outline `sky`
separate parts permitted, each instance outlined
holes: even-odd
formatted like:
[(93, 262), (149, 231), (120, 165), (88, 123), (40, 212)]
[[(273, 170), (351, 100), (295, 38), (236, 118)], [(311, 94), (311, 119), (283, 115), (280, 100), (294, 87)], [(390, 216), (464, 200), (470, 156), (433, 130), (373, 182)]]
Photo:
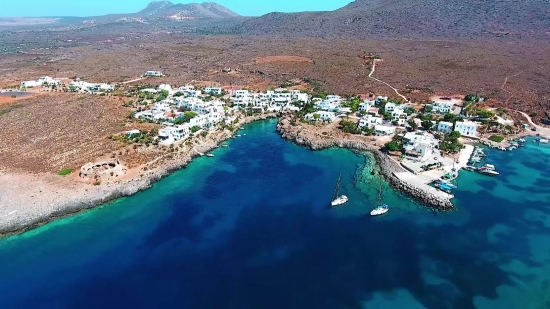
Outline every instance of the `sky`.
[[(151, 0), (51, 0), (47, 1), (43, 0), (25, 0), (23, 5), (19, 1), (1, 0), (0, 17), (31, 17), (54, 16), (93, 16), (117, 13), (134, 13), (146, 7)], [(259, 16), (271, 12), (325, 11), (330, 10), (334, 10), (344, 6), (353, 1), (351, 0), (216, 0), (197, 0), (193, 1), (185, 0), (172, 0), (173, 3), (182, 3), (203, 2), (207, 1), (216, 2), (227, 7), (238, 14), (246, 16)]]

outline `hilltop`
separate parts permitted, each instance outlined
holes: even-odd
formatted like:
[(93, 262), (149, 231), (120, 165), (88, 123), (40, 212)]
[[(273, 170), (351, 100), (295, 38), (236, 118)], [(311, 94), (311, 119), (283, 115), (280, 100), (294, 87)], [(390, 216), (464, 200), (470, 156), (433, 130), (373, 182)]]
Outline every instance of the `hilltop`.
[(272, 13), (245, 21), (233, 30), (242, 34), (262, 34), (307, 37), (320, 37), (325, 38), (342, 37), (366, 39), (373, 38), (461, 38), (468, 39), (478, 37), (511, 37), (520, 38), (549, 36), (550, 22), (546, 14), (550, 8), (548, 1), (527, 0), (523, 1), (504, 0), (496, 1), (464, 0), (357, 0), (340, 9), (328, 12)]
[(223, 6), (213, 2), (182, 4), (175, 4), (169, 1), (155, 1), (148, 4), (146, 8), (136, 13), (120, 14), (112, 14), (99, 16), (81, 17), (42, 17), (28, 18), (24, 17), (4, 18), (0, 18), (0, 27), (33, 26), (51, 26), (49, 27), (62, 26), (96, 25), (125, 22), (138, 22), (144, 24), (153, 22), (172, 21), (194, 20), (211, 19), (221, 19), (239, 17), (240, 15)]

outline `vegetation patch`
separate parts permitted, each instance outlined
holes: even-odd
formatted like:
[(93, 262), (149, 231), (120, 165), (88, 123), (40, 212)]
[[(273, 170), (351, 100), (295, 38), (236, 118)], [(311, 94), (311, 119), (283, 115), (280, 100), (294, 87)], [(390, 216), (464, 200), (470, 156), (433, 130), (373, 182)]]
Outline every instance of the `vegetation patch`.
[(73, 171), (74, 170), (70, 168), (66, 168), (61, 170), (57, 173), (59, 174), (57, 175), (64, 176), (71, 174)]
[(503, 141), (504, 139), (504, 137), (497, 135), (492, 135), (490, 138), (489, 136), (489, 140), (499, 143)]
[(24, 106), (20, 104), (14, 104), (0, 109), (0, 116), (2, 116), (18, 108), (20, 108)]

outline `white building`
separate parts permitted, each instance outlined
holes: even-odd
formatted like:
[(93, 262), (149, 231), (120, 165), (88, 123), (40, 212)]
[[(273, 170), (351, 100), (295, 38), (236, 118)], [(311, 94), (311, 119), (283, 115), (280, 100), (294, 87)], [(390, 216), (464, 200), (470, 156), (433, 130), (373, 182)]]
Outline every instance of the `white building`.
[(359, 104), (358, 110), (368, 112), (368, 110), (374, 106), (375, 105), (375, 101), (369, 100), (364, 100), (363, 102)]
[(170, 145), (182, 140), (190, 134), (190, 128), (189, 124), (184, 124), (171, 127), (166, 127), (159, 130), (158, 135), (159, 143), (163, 145)]
[(426, 105), (432, 107), (432, 112), (434, 113), (438, 113), (442, 114), (449, 113), (452, 111), (454, 104), (452, 101), (437, 101), (432, 104)]
[(204, 89), (204, 93), (206, 94), (221, 95), (223, 91), (221, 87), (205, 87)]
[(164, 76), (162, 72), (160, 71), (146, 71), (144, 75), (150, 77), (160, 77)]
[(390, 113), (392, 113), (395, 109), (397, 105), (397, 104), (390, 102), (385, 104), (385, 112)]
[(396, 128), (391, 126), (375, 125), (375, 134), (380, 135), (390, 135), (395, 133)]
[[(318, 112), (312, 113), (305, 115), (305, 119), (311, 121), (326, 121), (333, 122), (336, 117), (335, 112), (319, 111)], [(315, 115), (319, 115), (319, 118), (318, 116), (317, 120)]]
[(383, 119), (381, 117), (377, 117), (370, 115), (366, 115), (360, 119), (358, 126), (360, 128), (367, 126), (368, 127), (375, 126), (383, 123)]
[(422, 162), (427, 160), (433, 153), (435, 146), (437, 142), (432, 135), (421, 132), (409, 132), (405, 134), (404, 139), (407, 142), (404, 146), (405, 153), (405, 157), (409, 159)]
[(20, 87), (23, 88), (30, 88), (39, 86), (41, 85), (36, 82), (38, 81), (23, 81), (22, 83), (21, 81)]
[(454, 130), (459, 132), (462, 136), (473, 137), (477, 137), (477, 128), (480, 124), (470, 121), (465, 121), (461, 122), (456, 122)]
[(388, 97), (386, 96), (378, 96), (375, 101), (376, 104), (381, 104), (382, 102), (386, 102), (388, 101)]
[(453, 130), (453, 123), (450, 122), (440, 121), (437, 127), (437, 131), (447, 134), (452, 132)]

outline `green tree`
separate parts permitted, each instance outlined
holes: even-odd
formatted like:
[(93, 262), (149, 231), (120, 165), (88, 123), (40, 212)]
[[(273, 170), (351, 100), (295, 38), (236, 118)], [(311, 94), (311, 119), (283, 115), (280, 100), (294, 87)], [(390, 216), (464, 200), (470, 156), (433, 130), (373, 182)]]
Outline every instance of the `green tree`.
[(405, 113), (409, 116), (416, 112), (416, 110), (412, 107), (406, 107), (404, 110)]
[(433, 122), (430, 120), (423, 120), (421, 124), (424, 129), (427, 130), (431, 130), (433, 127)]
[(476, 94), (469, 94), (467, 95), (466, 95), (464, 100), (468, 102), (472, 102), (476, 103), (479, 102), (479, 96)]
[(198, 126), (196, 125), (190, 128), (191, 133), (194, 133), (200, 130), (201, 128)]
[(194, 118), (199, 115), (198, 114), (194, 112), (190, 111), (186, 111), (188, 112), (184, 112), (183, 117), (179, 117), (173, 122), (176, 124), (186, 123), (190, 122), (190, 120)]
[(390, 141), (385, 144), (385, 148), (390, 151), (399, 151), (403, 148), (402, 147), (398, 142), (394, 141)]
[(433, 107), (430, 105), (426, 105), (424, 109), (425, 112), (429, 113), (433, 111)]
[(415, 118), (410, 118), (412, 119), (409, 119), (408, 123), (412, 130), (413, 131), (419, 130), (418, 129), (418, 125), (414, 119)]
[(481, 118), (489, 119), (494, 117), (495, 115), (492, 111), (486, 110), (482, 110), (477, 112), (477, 116), (479, 116)]
[(359, 133), (359, 131), (355, 122), (351, 121), (342, 120), (340, 123), (342, 131), (349, 133), (355, 134)]
[(314, 113), (313, 116), (314, 119), (317, 120), (321, 117), (320, 116), (318, 113)]
[(443, 120), (447, 122), (452, 122), (453, 124), (457, 121), (460, 120), (460, 117), (457, 115), (453, 113), (446, 113)]

